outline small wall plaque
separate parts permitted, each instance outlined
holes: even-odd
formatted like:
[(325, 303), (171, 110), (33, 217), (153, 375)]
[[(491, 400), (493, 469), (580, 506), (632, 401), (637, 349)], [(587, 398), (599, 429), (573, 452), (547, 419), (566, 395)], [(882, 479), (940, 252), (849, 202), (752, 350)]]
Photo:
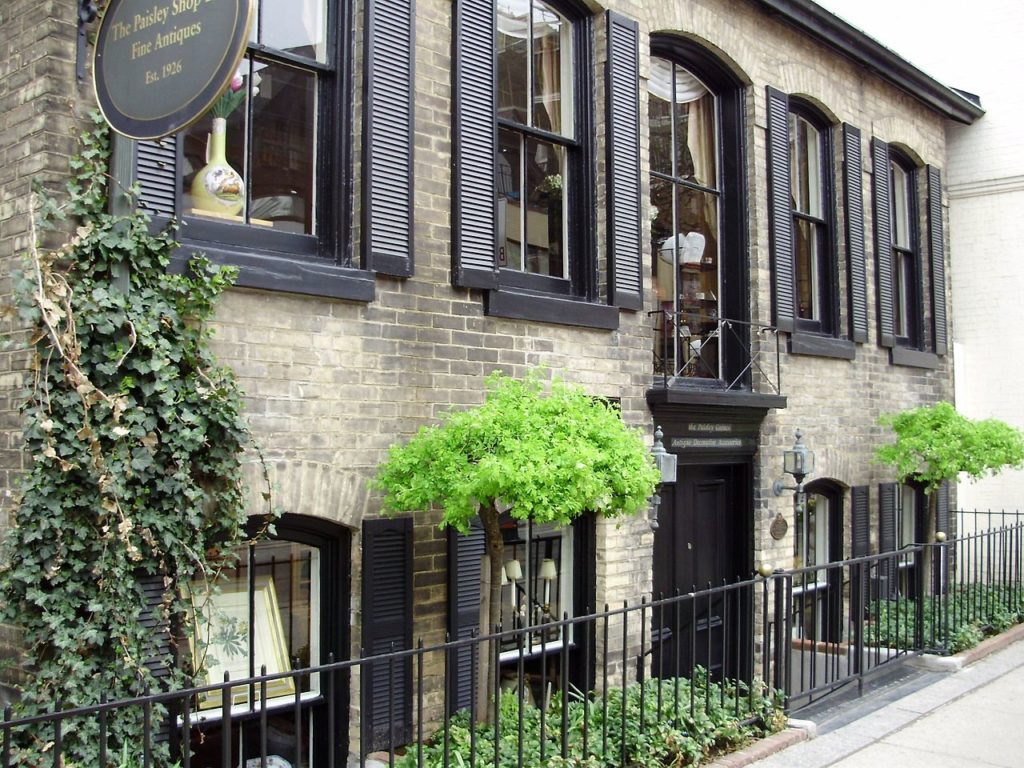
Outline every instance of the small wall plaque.
[(781, 540), (786, 534), (788, 530), (788, 522), (784, 516), (780, 513), (778, 513), (770, 526), (770, 533), (774, 540)]

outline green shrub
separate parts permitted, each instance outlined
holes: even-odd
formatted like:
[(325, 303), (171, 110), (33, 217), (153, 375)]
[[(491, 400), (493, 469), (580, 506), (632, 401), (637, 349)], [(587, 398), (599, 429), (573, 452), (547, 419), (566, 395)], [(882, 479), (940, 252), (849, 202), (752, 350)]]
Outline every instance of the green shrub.
[[(755, 680), (752, 688), (743, 682), (728, 681), (721, 684), (709, 681), (706, 672), (698, 667), (692, 679), (649, 680), (626, 688), (610, 689), (605, 695), (570, 692), (564, 713), (567, 723), (564, 759), (562, 755), (563, 700), (560, 694), (554, 695), (541, 723), (541, 709), (526, 702), (521, 707), (517, 693), (503, 692), (499, 708), (498, 765), (504, 768), (521, 765), (545, 765), (554, 768), (596, 768), (625, 765), (641, 768), (696, 765), (711, 756), (736, 750), (750, 741), (780, 729), (785, 722), (780, 695), (772, 693), (762, 682)], [(471, 723), (466, 710), (452, 717), (448, 733), (448, 760), (445, 764), (445, 738), (441, 730), (422, 745), (424, 767), (431, 768), (494, 766), (495, 745), (493, 724)], [(396, 764), (401, 768), (418, 766), (418, 747), (413, 745)], [(471, 741), (475, 741), (475, 760), (471, 760)]]
[[(986, 636), (1003, 632), (1024, 619), (1024, 590), (997, 585), (965, 584), (951, 588), (945, 595), (924, 597), (923, 616), (923, 639), (926, 647), (957, 653), (978, 644)], [(915, 649), (916, 604), (914, 600), (901, 596), (892, 600), (883, 600), (869, 605), (869, 622), (865, 629), (865, 642), (870, 645), (906, 650)]]

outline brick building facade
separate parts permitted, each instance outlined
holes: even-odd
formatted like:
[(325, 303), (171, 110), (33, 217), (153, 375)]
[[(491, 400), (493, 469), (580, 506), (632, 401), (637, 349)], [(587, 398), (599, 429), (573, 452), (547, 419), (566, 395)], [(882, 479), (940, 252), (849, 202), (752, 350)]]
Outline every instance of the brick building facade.
[[(953, 397), (942, 169), (946, 164), (945, 127), (976, 120), (981, 110), (820, 8), (805, 0), (700, 0), (696, 2), (423, 0), (414, 4), (365, 0), (369, 7), (302, 2), (301, 43), (275, 38), (281, 29), (268, 22), (249, 54), (254, 119), (268, 126), (241, 165), (252, 169), (248, 218), (226, 224), (194, 208), (187, 181), (209, 122), (173, 138), (132, 145), (144, 203), (158, 219), (181, 218), (184, 260), (192, 248), (241, 267), (240, 281), (217, 309), (216, 349), (243, 384), (250, 424), (270, 466), (278, 504), (289, 514), (279, 532), (305, 557), (307, 601), (322, 593), (309, 580), (341, 585), (332, 608), (311, 605), (308, 632), (354, 656), (368, 640), (391, 642), (374, 624), (394, 620), (361, 600), (376, 584), (411, 584), (411, 598), (398, 607), (409, 635), (434, 643), (465, 629), (455, 597), (459, 558), (473, 559), (428, 513), (384, 524), (368, 483), (387, 448), (450, 409), (482, 401), (484, 376), (496, 369), (518, 376), (540, 364), (597, 396), (617, 398), (628, 425), (664, 428), (666, 447), (679, 455), (679, 481), (664, 488), (657, 533), (646, 518), (581, 524), (575, 533), (540, 532), (546, 549), (523, 555), (528, 574), (556, 558), (565, 608), (578, 611), (703, 582), (747, 576), (764, 563), (780, 568), (896, 546), (916, 492), (898, 489), (871, 455), (884, 436), (879, 415)], [(5, 269), (27, 245), (30, 180), (59, 183), (92, 94), (76, 80), (76, 3), (9, 0), (0, 11), (0, 257)], [(0, 354), (3, 481), (11, 489), (26, 460), (19, 449), (17, 405), (29, 363), (23, 352)], [(771, 491), (798, 428), (817, 458), (811, 504), (796, 514), (791, 494)], [(273, 102), (292, 91), (306, 94), (287, 108)], [(776, 538), (768, 530), (779, 515), (789, 526)]]

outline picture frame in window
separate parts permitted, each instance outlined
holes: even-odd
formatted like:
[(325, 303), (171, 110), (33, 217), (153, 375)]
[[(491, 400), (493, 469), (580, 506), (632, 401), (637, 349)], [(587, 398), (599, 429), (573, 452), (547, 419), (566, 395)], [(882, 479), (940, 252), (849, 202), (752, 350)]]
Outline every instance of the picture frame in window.
[[(251, 667), (258, 673), (264, 665), (268, 676), (291, 671), (282, 619), (272, 578), (268, 576), (259, 576), (254, 579), (252, 598), (252, 648), (249, 647), (249, 618), (250, 596), (246, 583), (235, 583), (207, 596), (202, 604), (196, 605), (196, 625), (189, 641), (194, 668), (198, 670), (197, 683), (204, 685), (214, 685), (222, 682), (226, 672), (231, 680), (249, 678)], [(267, 681), (267, 700), (295, 695), (295, 681), (290, 676)], [(222, 688), (199, 694), (198, 710), (207, 710), (222, 707)], [(231, 705), (249, 704), (250, 686), (242, 685), (231, 687)], [(253, 703), (261, 698), (259, 686), (252, 689)]]

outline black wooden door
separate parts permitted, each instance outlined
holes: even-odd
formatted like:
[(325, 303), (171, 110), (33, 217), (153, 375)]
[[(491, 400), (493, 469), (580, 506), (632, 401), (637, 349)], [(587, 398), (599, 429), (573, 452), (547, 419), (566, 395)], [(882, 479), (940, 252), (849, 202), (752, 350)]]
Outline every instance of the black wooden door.
[[(682, 466), (679, 481), (663, 490), (654, 548), (654, 597), (682, 594), (735, 582), (744, 575), (748, 538), (741, 502), (745, 497), (745, 467), (730, 465)], [(653, 674), (661, 677), (688, 676), (693, 665), (700, 665), (710, 670), (715, 678), (736, 675), (740, 648), (749, 629), (747, 594), (735, 591), (722, 591), (705, 596), (678, 601), (654, 610)]]

